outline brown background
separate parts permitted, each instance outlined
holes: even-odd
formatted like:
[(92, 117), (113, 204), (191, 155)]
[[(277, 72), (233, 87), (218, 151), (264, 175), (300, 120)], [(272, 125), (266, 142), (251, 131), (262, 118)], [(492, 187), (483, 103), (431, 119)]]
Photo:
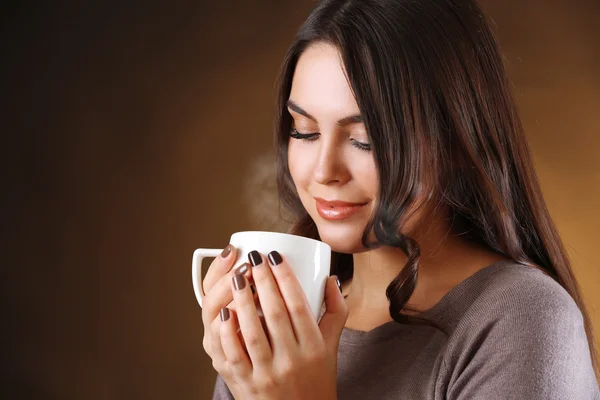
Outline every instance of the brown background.
[[(271, 125), (274, 81), (284, 52), (313, 3), (309, 1), (254, 0), (181, 4), (146, 2), (139, 8), (130, 2), (31, 6), (15, 2), (2, 12), (2, 120), (4, 189), (2, 194), (4, 263), (1, 268), (2, 296), (2, 398), (47, 399), (209, 399), (215, 375), (201, 345), (202, 331), (200, 310), (193, 296), (190, 275), (190, 257), (194, 247), (223, 247), (232, 232), (243, 229), (281, 229), (272, 211)], [(600, 331), (598, 245), (600, 185), (600, 3), (592, 0), (487, 1), (483, 2), (495, 21), (548, 204), (571, 254), (597, 329)]]

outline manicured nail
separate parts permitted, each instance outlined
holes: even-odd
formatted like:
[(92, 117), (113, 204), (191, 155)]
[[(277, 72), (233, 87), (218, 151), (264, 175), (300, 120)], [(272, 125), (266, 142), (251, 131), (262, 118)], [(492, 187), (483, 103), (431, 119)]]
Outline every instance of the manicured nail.
[(247, 263), (245, 263), (235, 269), (234, 271), (234, 275), (243, 275), (248, 271), (248, 267), (251, 265)]
[(262, 263), (262, 259), (261, 256), (258, 251), (254, 250), (248, 254), (248, 258), (252, 265), (255, 266), (259, 265)]
[(242, 275), (233, 275), (233, 278), (232, 278), (235, 289), (239, 291), (240, 290), (244, 289), (246, 284), (246, 280), (244, 276)]
[(342, 289), (341, 284), (338, 278), (336, 276), (336, 283), (340, 291), (340, 293), (342, 293)]
[(226, 307), (225, 307), (220, 310), (220, 317), (222, 322), (227, 321), (230, 317), (230, 313), (228, 308)]
[(231, 245), (227, 245), (222, 252), (220, 256), (222, 257), (220, 258), (225, 258), (231, 253), (232, 247)]
[(271, 251), (268, 255), (269, 262), (274, 266), (278, 265), (283, 261), (281, 255), (276, 251)]

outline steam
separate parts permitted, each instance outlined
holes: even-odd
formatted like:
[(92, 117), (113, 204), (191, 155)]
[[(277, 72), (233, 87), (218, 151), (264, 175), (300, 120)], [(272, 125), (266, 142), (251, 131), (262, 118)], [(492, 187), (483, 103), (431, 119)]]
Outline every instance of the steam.
[(253, 158), (252, 163), (248, 169), (246, 175), (243, 200), (248, 210), (251, 221), (257, 230), (261, 230), (283, 232), (287, 232), (290, 226), (289, 222), (291, 219), (289, 215), (283, 207), (280, 213), (279, 200), (276, 183), (276, 178), (275, 155), (271, 152), (269, 152)]

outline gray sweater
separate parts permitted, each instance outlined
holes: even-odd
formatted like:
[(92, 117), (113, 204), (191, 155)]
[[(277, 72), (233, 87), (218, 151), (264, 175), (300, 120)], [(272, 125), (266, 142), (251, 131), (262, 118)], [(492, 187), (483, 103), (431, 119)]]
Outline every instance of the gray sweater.
[[(464, 281), (444, 296), (438, 304), (422, 315), (439, 324), (447, 333), (433, 327), (406, 325), (389, 322), (367, 332), (345, 328), (341, 336), (338, 355), (338, 398), (346, 400), (361, 399), (462, 399), (476, 399), (579, 400), (600, 399), (600, 394), (593, 370), (581, 313), (573, 300), (559, 284), (539, 270), (508, 261), (502, 261), (486, 267)], [(217, 400), (233, 398), (219, 375), (216, 384), (213, 399)]]

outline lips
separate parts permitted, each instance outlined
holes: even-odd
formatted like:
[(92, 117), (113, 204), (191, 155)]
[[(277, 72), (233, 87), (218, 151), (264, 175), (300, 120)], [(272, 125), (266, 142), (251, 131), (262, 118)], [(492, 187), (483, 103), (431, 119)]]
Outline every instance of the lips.
[(329, 201), (316, 197), (315, 198), (317, 211), (321, 217), (327, 220), (342, 220), (346, 219), (360, 211), (367, 203), (353, 203), (336, 200)]

